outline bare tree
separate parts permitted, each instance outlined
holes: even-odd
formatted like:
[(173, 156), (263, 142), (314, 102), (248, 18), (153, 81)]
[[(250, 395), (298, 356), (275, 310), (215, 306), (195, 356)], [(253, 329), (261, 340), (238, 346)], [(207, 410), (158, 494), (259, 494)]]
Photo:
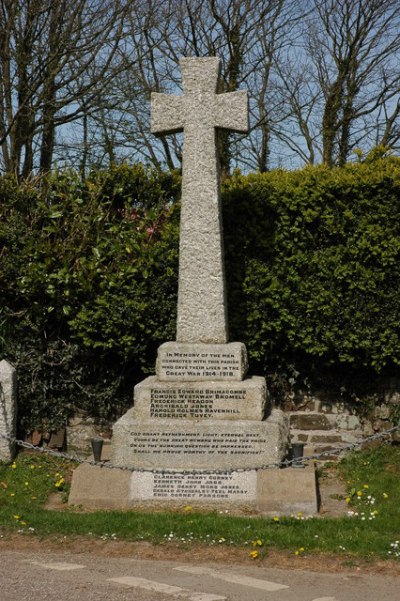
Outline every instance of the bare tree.
[(144, 0), (139, 4), (131, 4), (129, 21), (132, 32), (129, 49), (134, 54), (136, 61), (135, 67), (130, 76), (130, 85), (123, 76), (117, 82), (124, 119), (110, 113), (109, 128), (117, 119), (126, 129), (119, 137), (121, 145), (136, 155), (141, 153), (147, 160), (159, 167), (163, 165), (171, 169), (179, 167), (181, 154), (181, 136), (167, 136), (157, 140), (149, 134), (149, 100), (151, 91), (179, 92), (180, 84), (179, 60), (180, 56), (220, 56), (222, 65), (219, 92), (231, 91), (244, 86), (250, 91), (251, 129), (250, 138), (220, 132), (219, 143), (222, 172), (228, 173), (232, 161), (245, 167), (265, 171), (268, 166), (270, 139), (279, 120), (281, 111), (276, 110), (280, 103), (275, 90), (275, 68), (279, 51), (285, 46), (292, 43), (291, 35), (293, 24), (299, 17), (297, 2), (286, 0), (170, 0), (160, 3), (153, 0)]
[(280, 66), (282, 76), (281, 83), (288, 112), (288, 122), (294, 126), (293, 132), (283, 129), (279, 136), (293, 149), (296, 145), (301, 158), (313, 163), (318, 156), (328, 165), (345, 165), (353, 148), (360, 146), (370, 147), (376, 144), (384, 144), (392, 147), (399, 141), (400, 93), (400, 72), (398, 68), (400, 56), (400, 5), (398, 0), (311, 0), (315, 8), (304, 21), (303, 34), (303, 49), (298, 51), (298, 68), (288, 69), (288, 61)]
[(44, 171), (51, 169), (54, 153), (57, 128), (72, 122), (96, 108), (97, 100), (114, 76), (127, 68), (126, 57), (120, 53), (124, 30), (124, 18), (129, 2), (123, 0), (20, 0), (0, 0), (0, 140), (3, 170), (27, 177), (34, 167)]

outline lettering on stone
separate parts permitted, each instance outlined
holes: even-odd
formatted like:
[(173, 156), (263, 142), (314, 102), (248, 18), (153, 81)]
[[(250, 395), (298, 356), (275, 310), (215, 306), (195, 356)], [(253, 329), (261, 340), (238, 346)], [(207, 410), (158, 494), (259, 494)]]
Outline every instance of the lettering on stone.
[(240, 455), (253, 456), (258, 456), (260, 446), (267, 444), (267, 438), (260, 433), (233, 432), (161, 432), (156, 430), (144, 433), (138, 430), (131, 430), (130, 435), (131, 441), (129, 445), (138, 456), (171, 455), (169, 456), (189, 457), (202, 455), (223, 456), (236, 456)]
[(162, 474), (141, 473), (136, 475), (132, 482), (131, 499), (144, 499), (176, 501), (191, 500), (206, 501), (247, 502), (254, 500), (256, 495), (257, 477), (255, 470), (244, 473), (216, 474), (208, 474), (200, 472), (184, 474), (180, 473), (170, 473), (166, 472)]
[(239, 497), (248, 494), (248, 490), (235, 483), (234, 475), (226, 474), (187, 474), (183, 475), (179, 474), (154, 474), (153, 494), (153, 498), (166, 497), (173, 499), (193, 498), (200, 499), (230, 499)]
[(217, 390), (200, 389), (169, 388), (163, 389), (159, 387), (152, 389), (150, 395), (150, 417), (161, 418), (212, 418), (222, 414), (227, 416), (240, 414), (239, 408), (225, 408), (216, 406), (215, 401), (245, 401), (246, 395), (246, 389), (232, 390)]
[(164, 372), (166, 376), (172, 376), (178, 379), (189, 376), (203, 378), (201, 377), (231, 378), (240, 373), (241, 364), (238, 358), (232, 353), (201, 353), (197, 352), (189, 353), (171, 352), (160, 358), (160, 369)]

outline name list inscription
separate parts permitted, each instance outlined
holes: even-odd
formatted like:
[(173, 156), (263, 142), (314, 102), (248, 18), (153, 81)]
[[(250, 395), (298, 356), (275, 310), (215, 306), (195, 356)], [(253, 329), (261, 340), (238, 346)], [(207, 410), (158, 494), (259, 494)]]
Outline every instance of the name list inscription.
[(182, 352), (173, 351), (163, 353), (160, 357), (160, 370), (166, 376), (175, 378), (190, 377), (231, 378), (239, 376), (241, 367), (241, 363), (237, 354), (229, 352)]
[(236, 499), (248, 495), (249, 491), (246, 482), (238, 481), (237, 475), (231, 474), (166, 474), (154, 474), (153, 489), (153, 498), (184, 499), (225, 499), (223, 500)]
[(240, 414), (240, 409), (230, 406), (222, 407), (220, 403), (234, 401), (239, 403), (245, 401), (246, 397), (246, 389), (218, 390), (205, 389), (163, 388), (158, 387), (151, 389), (150, 395), (150, 417), (163, 418), (212, 418), (221, 415), (227, 416)]

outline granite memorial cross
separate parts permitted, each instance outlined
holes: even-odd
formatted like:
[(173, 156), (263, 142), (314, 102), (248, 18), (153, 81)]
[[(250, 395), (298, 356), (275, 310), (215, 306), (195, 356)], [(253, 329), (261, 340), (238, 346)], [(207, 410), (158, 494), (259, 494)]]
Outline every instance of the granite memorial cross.
[(179, 281), (178, 294), (177, 341), (184, 343), (196, 343), (223, 344), (228, 341), (228, 332), (226, 311), (224, 266), (219, 188), (219, 178), (215, 128), (241, 132), (248, 132), (248, 107), (246, 91), (216, 94), (220, 61), (215, 57), (201, 58), (181, 58), (180, 63), (184, 95), (176, 96), (153, 92), (151, 99), (152, 132), (158, 135), (184, 131), (182, 198), (180, 233)]
[(155, 374), (135, 385), (133, 406), (114, 424), (111, 445), (111, 464), (134, 469), (132, 475), (125, 470), (112, 482), (104, 473), (118, 470), (105, 470), (95, 473), (99, 483), (94, 485), (84, 465), (75, 470), (69, 502), (100, 507), (142, 507), (179, 507), (184, 502), (197, 502), (202, 507), (251, 507), (258, 511), (270, 493), (266, 470), (256, 468), (281, 461), (286, 454), (289, 434), (287, 417), (280, 409), (271, 409), (265, 378), (258, 376), (246, 377), (248, 365), (245, 345), (241, 342), (228, 342), (219, 186), (216, 144), (216, 128), (246, 132), (248, 116), (246, 91), (217, 94), (219, 58), (183, 58), (181, 62), (184, 95), (152, 94), (152, 131), (158, 134), (182, 130), (184, 135), (177, 340), (164, 342), (158, 349)]

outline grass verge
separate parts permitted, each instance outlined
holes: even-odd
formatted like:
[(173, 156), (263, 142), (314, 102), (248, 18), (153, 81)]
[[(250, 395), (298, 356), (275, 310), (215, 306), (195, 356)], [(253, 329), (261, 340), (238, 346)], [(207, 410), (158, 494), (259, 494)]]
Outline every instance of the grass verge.
[(285, 550), (296, 555), (304, 555), (318, 552), (348, 555), (373, 559), (400, 559), (400, 447), (382, 444), (379, 448), (352, 453), (335, 468), (338, 477), (344, 479), (348, 492), (342, 503), (347, 504), (348, 516), (341, 518), (313, 518), (301, 515), (282, 518), (255, 518), (235, 517), (217, 512), (207, 514), (194, 513), (188, 505), (179, 512), (152, 513), (136, 512), (101, 511), (90, 513), (75, 513), (65, 506), (65, 511), (51, 511), (44, 508), (48, 496), (55, 492), (66, 499), (68, 491), (68, 476), (73, 466), (66, 461), (41, 454), (21, 453), (13, 464), (0, 464), (0, 537), (15, 531), (28, 536), (64, 535), (80, 535), (105, 539), (133, 541), (147, 541), (159, 545), (173, 542), (188, 548), (197, 543), (245, 547), (254, 559), (265, 556), (270, 548)]

